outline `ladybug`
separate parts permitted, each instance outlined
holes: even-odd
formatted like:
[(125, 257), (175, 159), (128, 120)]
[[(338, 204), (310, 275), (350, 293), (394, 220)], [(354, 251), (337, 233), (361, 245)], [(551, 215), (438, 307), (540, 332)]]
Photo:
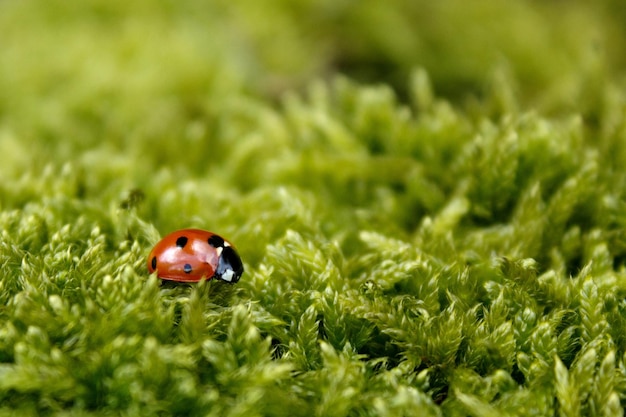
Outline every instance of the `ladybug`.
[(156, 244), (150, 253), (147, 264), (150, 274), (157, 270), (157, 276), (165, 280), (184, 282), (197, 282), (203, 278), (210, 279), (214, 278), (231, 283), (237, 283), (244, 271), (241, 259), (231, 244), (215, 233), (198, 229), (183, 229), (169, 234)]

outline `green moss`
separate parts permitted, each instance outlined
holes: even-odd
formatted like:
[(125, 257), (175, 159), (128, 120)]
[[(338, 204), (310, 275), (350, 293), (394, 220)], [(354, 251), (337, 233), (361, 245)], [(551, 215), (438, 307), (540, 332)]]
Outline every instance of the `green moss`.
[[(206, 416), (373, 416), (622, 415), (626, 388), (626, 152), (626, 112), (623, 7), (619, 1), (571, 2), (565, 10), (560, 2), (428, 1), (296, 2), (90, 1), (70, 6), (61, 1), (0, 2), (0, 257), (0, 415), (94, 416), (175, 415)], [(200, 227), (220, 233), (236, 244), (247, 269), (237, 286), (212, 281), (191, 285), (164, 284), (146, 272), (145, 256), (161, 235), (182, 227)]]

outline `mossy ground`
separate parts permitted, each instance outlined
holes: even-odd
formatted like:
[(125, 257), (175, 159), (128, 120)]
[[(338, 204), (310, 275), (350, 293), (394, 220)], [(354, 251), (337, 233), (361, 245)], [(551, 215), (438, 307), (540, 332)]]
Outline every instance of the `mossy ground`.
[[(389, 1), (210, 1), (4, 1), (0, 6), (0, 415), (101, 416), (373, 416), (622, 415), (626, 397), (626, 79), (626, 11), (622, 1)], [(146, 272), (145, 256), (161, 235), (185, 226), (215, 230), (236, 244), (247, 269), (237, 286), (212, 281), (191, 285), (164, 284)]]

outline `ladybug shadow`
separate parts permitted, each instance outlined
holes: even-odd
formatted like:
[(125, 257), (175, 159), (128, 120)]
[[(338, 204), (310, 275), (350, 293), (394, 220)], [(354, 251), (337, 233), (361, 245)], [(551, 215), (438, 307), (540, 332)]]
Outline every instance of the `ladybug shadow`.
[(169, 280), (161, 280), (160, 286), (162, 294), (168, 297), (175, 298), (188, 298), (196, 291), (198, 296), (209, 304), (223, 307), (227, 307), (231, 305), (234, 297), (239, 291), (236, 285), (216, 279), (204, 280), (197, 282), (190, 282), (188, 283)]

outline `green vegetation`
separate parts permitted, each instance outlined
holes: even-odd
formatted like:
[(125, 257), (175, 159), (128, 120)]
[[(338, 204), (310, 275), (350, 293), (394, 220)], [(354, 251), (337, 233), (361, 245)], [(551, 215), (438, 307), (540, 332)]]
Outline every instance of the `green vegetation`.
[[(626, 402), (626, 171), (626, 9), (620, 0), (584, 1), (373, 1), (119, 1), (3, 0), (0, 9), (0, 416), (468, 416), (621, 416)], [(162, 234), (188, 226), (216, 231), (236, 244), (247, 269), (237, 286), (211, 281), (193, 285), (163, 284), (145, 270), (146, 255)]]

